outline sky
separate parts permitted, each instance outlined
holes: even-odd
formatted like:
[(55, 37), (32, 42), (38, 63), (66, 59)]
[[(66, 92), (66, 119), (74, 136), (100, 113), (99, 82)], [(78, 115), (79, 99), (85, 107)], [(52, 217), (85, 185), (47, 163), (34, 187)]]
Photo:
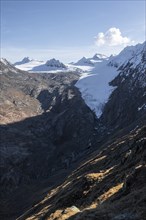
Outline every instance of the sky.
[(145, 9), (145, 0), (113, 0), (115, 1), (105, 0), (100, 1), (84, 0), (80, 1), (76, 0), (72, 1), (68, 0), (69, 1), (56, 0), (52, 1), (48, 0), (14, 0), (0, 0), (1, 6), (1, 57), (5, 57), (12, 62), (18, 61), (27, 56), (34, 59), (43, 60), (47, 60), (54, 57), (64, 62), (76, 61), (82, 57), (90, 57), (97, 53), (101, 53), (106, 55), (117, 54), (127, 45), (134, 45), (145, 41)]

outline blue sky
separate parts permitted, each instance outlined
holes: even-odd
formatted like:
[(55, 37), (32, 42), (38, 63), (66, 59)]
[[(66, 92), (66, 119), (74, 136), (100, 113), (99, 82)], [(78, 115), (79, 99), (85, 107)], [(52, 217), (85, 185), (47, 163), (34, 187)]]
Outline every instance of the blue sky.
[(34, 1), (28, 0), (22, 0), (12, 1), (3, 0), (1, 3), (1, 56), (4, 57), (13, 62), (21, 59), (25, 56), (29, 56), (36, 59), (46, 60), (54, 57), (60, 59), (61, 61), (68, 62), (76, 60), (84, 56), (92, 56), (95, 52), (103, 53), (108, 55), (117, 53), (127, 45), (135, 44), (139, 42), (143, 42), (145, 39), (145, 1), (136, 0), (111, 1), (110, 0), (104, 1), (68, 1), (48, 1), (38, 0)]

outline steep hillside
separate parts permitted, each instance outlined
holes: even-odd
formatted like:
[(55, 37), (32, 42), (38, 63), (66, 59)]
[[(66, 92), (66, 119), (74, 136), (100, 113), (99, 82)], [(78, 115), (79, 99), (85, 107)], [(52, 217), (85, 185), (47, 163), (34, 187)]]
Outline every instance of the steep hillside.
[(116, 129), (123, 128), (133, 123), (138, 123), (137, 120), (143, 121), (145, 117), (146, 113), (146, 41), (142, 44), (137, 45), (134, 47), (128, 47), (123, 50), (118, 56), (114, 58), (112, 62), (109, 63), (109, 65), (113, 65), (113, 63), (117, 63), (117, 59), (119, 63), (118, 66), (119, 75), (118, 73), (117, 77), (110, 82), (110, 85), (116, 88), (111, 95), (108, 102), (105, 106), (103, 113), (102, 118), (108, 129)]
[(113, 138), (108, 142), (102, 146), (102, 149), (96, 151), (86, 160), (82, 161), (80, 165), (66, 180), (63, 184), (49, 191), (45, 191), (43, 200), (35, 205), (23, 215), (17, 219), (19, 220), (34, 219), (63, 220), (67, 219), (72, 220), (78, 220), (82, 219), (93, 220), (99, 219), (100, 220), (145, 220), (146, 214), (145, 210), (146, 194), (145, 179), (146, 181), (146, 152), (145, 148), (146, 144), (146, 128), (144, 125), (143, 127), (137, 128), (129, 133), (115, 140)]

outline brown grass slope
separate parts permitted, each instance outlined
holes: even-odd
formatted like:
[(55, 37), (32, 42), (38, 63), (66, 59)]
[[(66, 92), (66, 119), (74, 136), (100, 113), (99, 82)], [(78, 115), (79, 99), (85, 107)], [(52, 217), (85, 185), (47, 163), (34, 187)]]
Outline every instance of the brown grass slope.
[(146, 220), (146, 213), (145, 209), (146, 201), (146, 149), (145, 151), (146, 143), (146, 126), (141, 127), (136, 129), (113, 142), (93, 153), (88, 161), (84, 161), (64, 182), (63, 184), (49, 191), (44, 199), (29, 210), (25, 214), (18, 218), (18, 220), (38, 220), (42, 219), (51, 220), (63, 220), (67, 219), (72, 220), (88, 220), (92, 219), (103, 220)]

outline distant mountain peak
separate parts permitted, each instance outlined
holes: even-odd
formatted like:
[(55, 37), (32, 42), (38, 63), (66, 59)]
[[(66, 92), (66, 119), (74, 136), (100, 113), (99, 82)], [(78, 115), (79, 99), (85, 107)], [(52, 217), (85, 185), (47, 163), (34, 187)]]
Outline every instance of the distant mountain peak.
[(30, 59), (29, 57), (25, 57), (21, 60), (25, 63), (29, 62), (33, 59)]
[(83, 56), (80, 60), (75, 63), (75, 65), (93, 65), (93, 64), (90, 60), (90, 58), (87, 58)]
[(28, 57), (24, 57), (22, 60), (14, 63), (14, 66), (19, 65), (20, 65), (31, 62), (33, 60)]
[(101, 62), (108, 59), (108, 57), (106, 55), (98, 53), (96, 53), (93, 57), (89, 58), (87, 58), (83, 56), (80, 60), (75, 63), (75, 65), (79, 65), (84, 66), (84, 65), (93, 66), (98, 62)]
[[(143, 58), (144, 59), (146, 60), (146, 40), (144, 43), (135, 45), (136, 46), (128, 46), (123, 49), (117, 56), (110, 57), (109, 63), (112, 67), (113, 66), (119, 67), (124, 65), (124, 66), (129, 62), (132, 66), (130, 67), (135, 67), (143, 61), (144, 64)], [(146, 64), (146, 61), (145, 62)]]
[(55, 59), (56, 58), (51, 58), (53, 59), (48, 60), (45, 65), (47, 66), (61, 68), (66, 68), (66, 66), (61, 62), (60, 61)]
[(92, 59), (97, 60), (103, 60), (108, 58), (106, 55), (98, 53), (96, 53), (93, 57)]

